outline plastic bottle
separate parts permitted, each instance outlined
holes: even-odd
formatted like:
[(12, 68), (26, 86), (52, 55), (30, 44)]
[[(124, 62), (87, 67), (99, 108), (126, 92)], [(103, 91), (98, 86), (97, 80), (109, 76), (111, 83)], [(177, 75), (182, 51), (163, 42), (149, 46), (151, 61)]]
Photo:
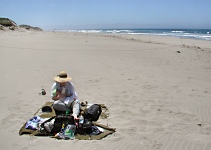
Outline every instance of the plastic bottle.
[(83, 124), (84, 122), (84, 117), (81, 115), (80, 114), (79, 120), (79, 124)]
[(67, 139), (74, 139), (74, 135), (76, 128), (76, 126), (74, 125), (68, 125), (65, 127), (64, 134), (64, 138)]
[(62, 124), (61, 132), (64, 132), (65, 124)]

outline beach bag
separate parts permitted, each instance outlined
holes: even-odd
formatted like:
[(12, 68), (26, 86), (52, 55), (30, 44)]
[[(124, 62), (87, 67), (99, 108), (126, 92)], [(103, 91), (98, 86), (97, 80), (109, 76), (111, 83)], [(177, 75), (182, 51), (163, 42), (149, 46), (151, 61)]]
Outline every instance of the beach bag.
[(92, 122), (88, 120), (84, 120), (84, 122), (83, 123), (79, 123), (79, 124), (76, 130), (76, 133), (82, 135), (91, 134), (92, 132)]
[(60, 132), (63, 124), (64, 124), (64, 128), (65, 127), (68, 125), (73, 125), (74, 123), (74, 117), (69, 115), (58, 115), (55, 119), (54, 123), (54, 127), (51, 132), (51, 133), (55, 133)]
[(98, 120), (101, 113), (102, 112), (101, 107), (101, 106), (97, 104), (93, 104), (93, 105), (88, 108), (89, 109), (85, 109), (83, 116), (84, 116), (84, 119), (86, 119), (90, 121), (97, 121)]
[[(58, 115), (53, 117), (52, 117), (44, 122), (40, 125), (42, 129), (43, 127), (45, 131), (50, 134), (54, 134), (60, 132), (62, 128), (63, 123), (65, 128), (68, 125), (73, 125), (75, 124), (74, 119), (74, 117), (69, 115)], [(53, 125), (53, 126), (51, 129), (50, 126), (52, 126), (52, 124), (50, 124), (50, 123), (52, 119), (55, 119)]]

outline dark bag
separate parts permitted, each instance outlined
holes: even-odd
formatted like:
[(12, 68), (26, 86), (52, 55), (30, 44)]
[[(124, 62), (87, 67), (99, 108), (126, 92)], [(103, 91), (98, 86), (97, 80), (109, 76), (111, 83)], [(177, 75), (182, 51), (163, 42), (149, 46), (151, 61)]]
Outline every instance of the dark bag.
[[(67, 124), (71, 125), (75, 124), (74, 119), (74, 117), (69, 115), (58, 115), (53, 117), (52, 117), (41, 124), (41, 127), (45, 129), (46, 132), (50, 134), (54, 134), (60, 132), (63, 124), (65, 125), (63, 126), (69, 125)], [(44, 126), (44, 124), (49, 122), (53, 119), (55, 118), (54, 124), (53, 127), (54, 128), (49, 131), (50, 130), (45, 128), (47, 127)]]
[(80, 122), (79, 125), (77, 129), (76, 128), (76, 133), (82, 135), (91, 134), (92, 132), (92, 122), (87, 120), (84, 120), (84, 123), (81, 124)]
[(59, 133), (57, 132), (61, 131), (62, 126), (64, 123), (64, 126), (69, 125), (67, 124), (72, 125), (74, 124), (74, 117), (69, 115), (58, 115), (55, 119), (54, 123), (54, 127), (51, 132), (52, 133)]
[(86, 119), (90, 121), (97, 121), (98, 120), (101, 113), (102, 112), (101, 107), (101, 106), (97, 104), (93, 104), (93, 105), (84, 111), (84, 119)]

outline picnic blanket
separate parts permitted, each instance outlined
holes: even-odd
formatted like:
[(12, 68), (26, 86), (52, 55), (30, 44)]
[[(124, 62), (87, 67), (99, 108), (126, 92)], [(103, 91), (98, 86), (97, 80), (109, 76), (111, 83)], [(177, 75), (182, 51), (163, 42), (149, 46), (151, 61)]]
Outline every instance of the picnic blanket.
[[(75, 139), (84, 140), (98, 140), (103, 138), (110, 134), (114, 133), (115, 132), (115, 128), (112, 128), (102, 124), (95, 122), (93, 122), (94, 125), (100, 127), (101, 129), (102, 127), (104, 131), (98, 135), (91, 135), (93, 136), (87, 135), (81, 135), (77, 134), (75, 135)], [(34, 116), (38, 116), (45, 119), (50, 118), (57, 115), (58, 111), (57, 113), (53, 108), (53, 102), (46, 102), (42, 107), (38, 109), (38, 110), (34, 115)], [(42, 133), (37, 130), (27, 129), (25, 127), (27, 122), (20, 128), (19, 133), (19, 135), (28, 134), (36, 136), (48, 136)], [(100, 119), (107, 119), (108, 115), (108, 109), (104, 104), (100, 104), (102, 111), (101, 116), (100, 114)], [(47, 106), (51, 108), (53, 110), (48, 112), (43, 112), (42, 109), (46, 106)], [(82, 112), (84, 110), (86, 106), (82, 105), (81, 107)], [(85, 103), (83, 102), (82, 102), (83, 104)]]

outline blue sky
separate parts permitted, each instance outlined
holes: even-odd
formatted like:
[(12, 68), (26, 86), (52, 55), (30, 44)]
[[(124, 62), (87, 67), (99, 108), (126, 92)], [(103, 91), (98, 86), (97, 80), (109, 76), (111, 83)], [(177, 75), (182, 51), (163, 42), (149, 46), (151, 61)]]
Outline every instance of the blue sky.
[(22, 24), (26, 24), (40, 27), (46, 30), (57, 29), (88, 29), (111, 28), (185, 28), (190, 28), (211, 29), (211, 0), (0, 0), (0, 17), (6, 17), (11, 19), (19, 25)]

